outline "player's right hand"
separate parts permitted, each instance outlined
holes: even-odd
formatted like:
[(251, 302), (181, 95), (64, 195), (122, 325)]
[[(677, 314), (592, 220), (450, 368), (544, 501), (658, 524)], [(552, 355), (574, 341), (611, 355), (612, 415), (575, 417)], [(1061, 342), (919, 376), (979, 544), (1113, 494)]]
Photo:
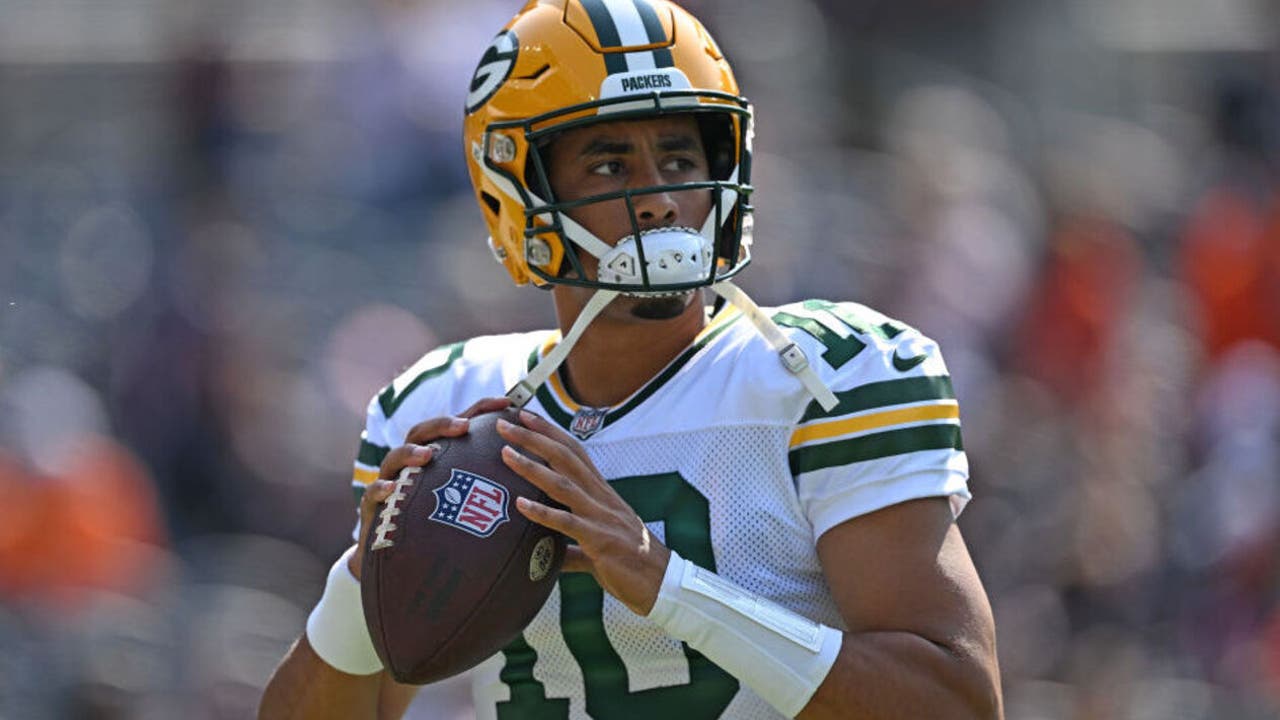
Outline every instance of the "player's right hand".
[(414, 425), (406, 436), (406, 444), (391, 450), (383, 460), (380, 467), (379, 478), (369, 485), (362, 498), (360, 508), (360, 533), (358, 547), (349, 562), (349, 568), (356, 579), (361, 580), (362, 562), (366, 548), (368, 534), (367, 529), (373, 521), (378, 507), (394, 490), (394, 481), (405, 467), (421, 467), (429, 463), (437, 448), (431, 441), (445, 437), (458, 437), (468, 432), (469, 419), (476, 415), (500, 410), (510, 405), (510, 400), (503, 397), (481, 399), (459, 415), (433, 418)]

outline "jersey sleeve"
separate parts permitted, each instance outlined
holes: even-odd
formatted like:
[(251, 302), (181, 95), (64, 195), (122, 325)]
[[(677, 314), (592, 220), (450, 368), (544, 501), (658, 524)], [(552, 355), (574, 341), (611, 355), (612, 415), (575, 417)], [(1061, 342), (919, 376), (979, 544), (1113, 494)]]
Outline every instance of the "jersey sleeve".
[[(353, 468), (352, 487), (357, 518), (352, 537), (359, 540), (359, 505), (365, 491), (379, 476), (381, 463), (392, 448), (401, 445), (407, 429), (401, 421), (407, 414), (416, 414), (425, 417), (439, 413), (425, 412), (431, 404), (441, 404), (441, 413), (446, 411), (430, 385), (430, 381), (445, 374), (463, 354), (464, 342), (439, 347), (426, 354), (372, 398), (367, 407), (366, 418)], [(411, 402), (416, 406), (405, 411), (404, 406)]]
[(354, 540), (358, 541), (360, 529), (359, 516), (359, 507), (365, 491), (379, 476), (380, 464), (392, 447), (391, 441), (386, 438), (387, 418), (383, 415), (376, 396), (369, 404), (366, 414), (366, 425), (360, 436), (359, 449), (354, 463), (352, 482), (356, 520), (352, 535)]
[(433, 349), (405, 370), (372, 398), (367, 407), (365, 424), (354, 463), (351, 486), (353, 490), (357, 515), (356, 537), (358, 537), (358, 507), (366, 488), (379, 477), (380, 465), (391, 450), (402, 445), (414, 426), (426, 419), (461, 413), (481, 398), (501, 396), (511, 382), (524, 370), (533, 349), (541, 346), (551, 334), (548, 330), (535, 332), (477, 337)]
[(802, 507), (813, 526), (815, 538), (848, 519), (909, 500), (927, 497), (948, 497), (957, 516), (969, 499), (967, 462), (962, 443), (959, 410), (947, 369), (936, 343), (914, 330), (860, 305), (810, 301), (783, 314), (783, 322), (798, 329), (797, 339), (805, 341), (810, 360), (839, 400), (837, 406), (826, 412), (816, 401), (810, 402), (794, 426), (789, 442), (788, 461)]
[(358, 451), (354, 463), (352, 481), (352, 486), (355, 502), (358, 506), (367, 487), (378, 478), (381, 463), (392, 447), (392, 442), (386, 435), (388, 420), (383, 414), (375, 396), (367, 408), (365, 426), (361, 433)]

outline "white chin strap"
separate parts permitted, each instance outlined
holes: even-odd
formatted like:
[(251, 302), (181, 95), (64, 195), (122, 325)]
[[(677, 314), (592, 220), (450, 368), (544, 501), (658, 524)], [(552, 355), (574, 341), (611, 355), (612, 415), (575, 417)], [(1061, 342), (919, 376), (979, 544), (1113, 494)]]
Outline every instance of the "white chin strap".
[[(718, 206), (722, 212), (710, 211), (701, 228), (681, 227), (658, 228), (641, 231), (639, 240), (643, 243), (649, 284), (679, 284), (696, 282), (708, 276), (718, 233), (717, 220), (724, 221), (738, 199), (737, 190), (721, 188)], [(599, 260), (600, 280), (620, 284), (642, 284), (644, 277), (641, 272), (636, 237), (628, 236), (612, 246), (569, 217), (567, 213), (561, 212), (559, 216), (564, 236), (575, 245)], [(735, 168), (726, 183), (737, 184), (739, 170)], [(655, 296), (672, 293), (656, 292), (628, 293), (636, 295)], [(538, 207), (548, 204), (537, 196), (531, 195)]]
[(725, 280), (710, 286), (713, 291), (742, 311), (771, 346), (778, 352), (780, 360), (786, 369), (796, 376), (810, 393), (827, 412), (831, 411), (838, 404), (838, 400), (812, 367), (802, 349), (788, 338), (782, 331), (745, 292), (729, 281)]
[[(639, 242), (644, 244), (649, 282), (653, 284), (679, 284), (695, 282), (708, 276), (713, 262), (716, 233), (717, 212), (710, 212), (701, 229), (678, 227), (657, 228), (641, 232)], [(813, 369), (804, 352), (739, 288), (726, 279), (711, 286), (712, 290), (742, 311), (779, 355), (784, 366), (798, 378), (825, 410), (830, 411), (839, 401)], [(564, 235), (576, 245), (599, 260), (600, 279), (619, 284), (642, 284), (637, 238), (630, 235), (611, 247), (565, 213), (559, 213)], [(518, 407), (523, 407), (561, 364), (589, 325), (621, 291), (601, 289), (593, 295), (561, 342), (534, 366), (525, 377), (505, 394)], [(485, 167), (486, 174), (513, 197), (520, 197), (508, 180)], [(737, 199), (736, 190), (721, 189), (719, 208), (732, 208)], [(627, 293), (640, 296), (664, 296), (684, 293), (656, 291)], [(735, 168), (728, 182), (736, 184), (739, 171)], [(541, 199), (533, 196), (538, 205), (546, 205)]]
[[(717, 220), (723, 222), (739, 198), (736, 190), (727, 187), (719, 190), (719, 212), (710, 211), (701, 228), (665, 228), (671, 235), (663, 237), (650, 237), (653, 230), (641, 232), (650, 284), (681, 284), (701, 280), (709, 275), (717, 237)], [(562, 211), (558, 215), (564, 237), (582, 250), (598, 259), (602, 271), (614, 264), (618, 276), (626, 276), (628, 271), (634, 271), (634, 279), (619, 284), (640, 284), (645, 276), (641, 274), (635, 236), (628, 236), (612, 247)], [(513, 200), (523, 202), (524, 195), (509, 179), (482, 162), (481, 167), (487, 178)], [(545, 208), (549, 204), (536, 194), (529, 192), (530, 210)], [(736, 166), (726, 181), (730, 185), (738, 183), (739, 171)], [(638, 295), (660, 295), (673, 293), (658, 291), (649, 293), (631, 293)], [(750, 231), (744, 231), (744, 244), (749, 244)], [(750, 215), (743, 222), (750, 222)]]
[(581, 311), (570, 330), (558, 344), (529, 371), (527, 375), (506, 393), (506, 397), (511, 400), (516, 407), (523, 407), (533, 398), (537, 390), (557, 369), (592, 321), (612, 300), (620, 294), (618, 291), (601, 289), (595, 293)]
[[(826, 411), (831, 411), (838, 403), (837, 398), (812, 368), (803, 350), (789, 339), (746, 293), (726, 279), (711, 286), (713, 291), (742, 311), (766, 340), (778, 353), (782, 363), (805, 387)], [(582, 334), (599, 313), (621, 293), (613, 290), (598, 290), (584, 307), (567, 335), (514, 386), (505, 395), (518, 407), (523, 407), (533, 398), (538, 388), (547, 381), (565, 359)]]

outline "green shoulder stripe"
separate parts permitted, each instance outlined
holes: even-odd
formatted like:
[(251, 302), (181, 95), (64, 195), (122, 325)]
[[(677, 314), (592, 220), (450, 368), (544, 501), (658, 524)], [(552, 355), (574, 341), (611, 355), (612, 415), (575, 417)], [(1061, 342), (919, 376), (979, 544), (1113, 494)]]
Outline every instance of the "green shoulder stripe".
[(390, 418), (414, 390), (424, 382), (442, 374), (462, 355), (465, 342), (458, 342), (432, 351), (425, 356), (408, 372), (418, 369), (418, 374), (402, 386), (399, 378), (388, 386), (379, 396), (378, 400), (385, 417)]
[(569, 429), (573, 420), (573, 416), (569, 414), (561, 407), (548, 388), (545, 382), (536, 390), (536, 395), (541, 405), (545, 409), (552, 420), (565, 429)]
[(953, 424), (938, 424), (913, 427), (877, 433), (828, 443), (797, 448), (789, 453), (789, 463), (792, 474), (797, 475), (817, 470), (925, 450), (944, 449), (963, 450), (960, 427)]
[(390, 448), (371, 443), (362, 438), (357, 457), (357, 462), (368, 466), (379, 467), (381, 463), (390, 450)]
[(871, 383), (836, 394), (838, 405), (830, 412), (824, 411), (816, 401), (811, 402), (799, 422), (803, 423), (818, 419), (836, 417), (874, 408), (932, 400), (955, 399), (954, 391), (949, 376), (927, 376)]

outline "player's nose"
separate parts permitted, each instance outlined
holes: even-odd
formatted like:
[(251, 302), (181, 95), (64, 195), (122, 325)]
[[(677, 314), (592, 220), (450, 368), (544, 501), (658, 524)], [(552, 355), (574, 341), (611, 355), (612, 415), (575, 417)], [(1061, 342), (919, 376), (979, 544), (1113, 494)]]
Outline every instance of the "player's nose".
[(678, 206), (669, 192), (644, 194), (636, 197), (634, 202), (638, 219), (642, 228), (664, 227), (676, 224), (678, 213)]
[[(673, 193), (668, 190), (642, 192), (632, 196), (636, 217), (643, 229), (668, 226), (676, 224), (679, 214), (679, 206)], [(637, 190), (665, 185), (666, 180), (655, 163), (644, 163), (646, 168), (632, 176)]]

